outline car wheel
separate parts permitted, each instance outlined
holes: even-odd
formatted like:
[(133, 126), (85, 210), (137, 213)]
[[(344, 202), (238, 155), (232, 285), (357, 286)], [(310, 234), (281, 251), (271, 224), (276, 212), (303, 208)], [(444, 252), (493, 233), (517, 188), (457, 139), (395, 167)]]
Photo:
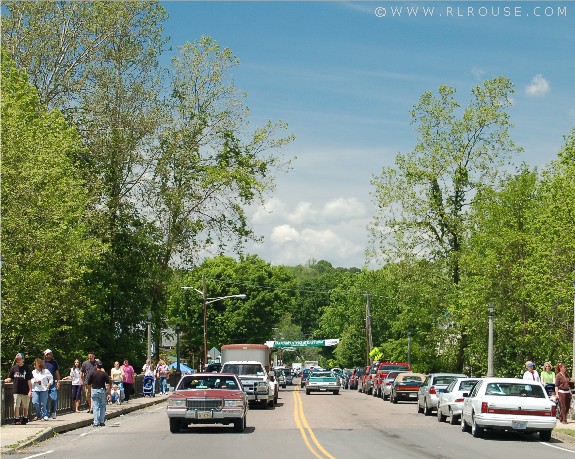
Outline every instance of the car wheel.
[(445, 422), (447, 417), (442, 413), (441, 408), (438, 404), (437, 411), (437, 418), (438, 422)]
[(267, 400), (263, 400), (260, 402), (263, 409), (268, 409), (269, 405), (268, 401)]
[(384, 401), (389, 399), (389, 395), (386, 396), (385, 394), (382, 394), (382, 398)]
[(339, 395), (339, 391), (333, 391), (333, 395)]
[(547, 442), (551, 440), (551, 436), (552, 432), (551, 430), (547, 430), (543, 431), (540, 431), (539, 434), (540, 441), (544, 441)]
[(306, 389), (306, 395), (310, 395), (311, 392), (310, 391)]
[(427, 402), (428, 401), (424, 400), (424, 407), (423, 411), (425, 415), (426, 416), (430, 416), (432, 414), (432, 410), (428, 407)]
[(234, 428), (235, 432), (242, 432), (245, 430), (246, 426), (246, 416), (245, 414), (243, 418), (234, 420)]
[(449, 414), (450, 422), (449, 420), (450, 425), (456, 425), (458, 422), (458, 420), (456, 416), (454, 416), (452, 411), (450, 407), (449, 409)]
[(274, 406), (274, 399), (271, 399), (270, 401), (269, 399), (267, 403), (268, 407), (273, 408)]
[(420, 406), (419, 401), (418, 399), (417, 404), (417, 412), (421, 414), (422, 413), (424, 412), (424, 409)]
[(467, 432), (469, 431), (469, 427), (465, 421), (462, 413), (461, 418), (461, 423), (460, 421), (461, 431), (463, 432)]
[(173, 418), (169, 418), (169, 422), (170, 430), (171, 433), (179, 433), (181, 429), (181, 424), (179, 419)]
[(481, 438), (483, 434), (484, 430), (484, 429), (478, 426), (476, 422), (475, 417), (476, 416), (472, 415), (472, 421), (471, 432), (474, 438)]

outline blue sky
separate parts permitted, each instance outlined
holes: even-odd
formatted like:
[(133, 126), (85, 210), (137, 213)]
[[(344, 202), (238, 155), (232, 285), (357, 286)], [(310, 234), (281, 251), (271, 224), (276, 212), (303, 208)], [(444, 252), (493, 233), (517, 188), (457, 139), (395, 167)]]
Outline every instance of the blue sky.
[[(363, 267), (368, 225), (374, 211), (370, 195), (372, 175), (393, 164), (397, 152), (408, 153), (418, 141), (409, 112), (424, 91), (436, 91), (441, 84), (453, 85), (458, 91), (457, 99), (465, 106), (472, 87), (487, 79), (502, 75), (514, 81), (516, 91), (510, 113), (514, 126), (513, 139), (526, 150), (516, 159), (540, 168), (553, 159), (575, 122), (575, 1), (515, 1), (499, 2), (478, 0), (470, 2), (383, 2), (269, 2), (163, 2), (170, 16), (165, 26), (173, 47), (209, 35), (234, 52), (241, 62), (233, 74), (236, 85), (247, 93), (253, 124), (259, 125), (268, 120), (284, 120), (297, 140), (282, 152), (287, 156), (297, 156), (291, 171), (277, 177), (277, 188), (265, 207), (250, 210), (255, 231), (264, 237), (264, 244), (247, 246), (247, 250), (275, 264), (304, 264), (311, 258), (329, 260), (334, 266)], [(433, 17), (422, 15), (423, 8), (433, 7)], [(418, 8), (418, 16), (407, 16), (407, 8)]]

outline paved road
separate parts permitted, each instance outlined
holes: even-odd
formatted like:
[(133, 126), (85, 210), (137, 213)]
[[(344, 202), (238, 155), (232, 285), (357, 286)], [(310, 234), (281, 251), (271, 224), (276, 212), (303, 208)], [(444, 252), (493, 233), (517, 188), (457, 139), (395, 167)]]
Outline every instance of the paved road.
[(462, 433), (459, 427), (437, 422), (437, 418), (417, 414), (415, 405), (410, 403), (393, 404), (353, 391), (344, 391), (337, 396), (325, 393), (308, 395), (293, 386), (280, 392), (280, 404), (274, 409), (267, 410), (255, 408), (248, 412), (248, 427), (244, 433), (233, 433), (233, 426), (199, 426), (178, 434), (170, 434), (164, 405), (159, 405), (108, 421), (103, 428), (84, 428), (68, 432), (11, 457), (18, 458), (45, 457), (49, 459), (121, 457), (161, 458), (201, 456), (215, 458), (255, 459), (278, 456), (324, 459), (343, 459), (392, 457), (397, 458), (488, 458), (544, 457), (548, 459), (575, 457), (575, 445), (562, 443), (556, 440), (549, 443), (540, 443), (536, 436), (499, 433), (488, 434), (484, 439), (475, 439), (470, 434)]

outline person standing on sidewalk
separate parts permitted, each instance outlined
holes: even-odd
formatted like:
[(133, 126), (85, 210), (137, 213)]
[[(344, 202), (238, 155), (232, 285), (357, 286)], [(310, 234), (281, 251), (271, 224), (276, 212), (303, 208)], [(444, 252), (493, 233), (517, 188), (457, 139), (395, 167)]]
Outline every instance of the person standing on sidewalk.
[(570, 380), (567, 374), (566, 364), (560, 362), (556, 367), (556, 371), (555, 386), (556, 394), (559, 400), (560, 410), (560, 417), (559, 419), (562, 424), (567, 424), (567, 415), (569, 411), (572, 397), (570, 387)]
[(163, 394), (167, 394), (168, 392), (167, 383), (167, 379), (169, 375), (170, 371), (168, 367), (163, 360), (160, 360), (156, 368), (157, 374), (158, 379), (159, 377), (160, 393)]
[(47, 422), (49, 419), (46, 409), (49, 388), (53, 380), (53, 375), (45, 368), (42, 359), (36, 358), (34, 362), (35, 369), (32, 372), (32, 401), (35, 411), (35, 416), (33, 420), (38, 420), (42, 419)]
[(122, 367), (123, 371), (124, 371), (123, 382), (125, 400), (126, 404), (130, 399), (130, 395), (133, 393), (135, 377), (135, 371), (133, 367), (129, 363), (128, 359), (124, 359)]
[[(28, 366), (24, 363), (24, 354), (18, 353), (15, 358), (16, 364), (11, 369), (9, 375), (4, 381), (6, 383), (13, 382), (14, 410), (15, 425), (25, 425), (28, 420), (28, 410), (30, 398), (32, 391), (32, 372)], [(22, 406), (23, 416), (20, 418), (20, 406)]]
[(44, 350), (44, 360), (43, 362), (46, 369), (52, 374), (53, 380), (48, 391), (48, 395), (46, 411), (52, 419), (56, 419), (57, 413), (58, 390), (60, 386), (60, 381), (59, 364), (53, 357), (53, 352), (49, 349)]
[(91, 386), (88, 382), (89, 377), (96, 369), (96, 365), (95, 354), (93, 350), (88, 353), (88, 360), (84, 361), (82, 365), (81, 370), (83, 385), (84, 398), (88, 403), (89, 407), (87, 411), (88, 413), (92, 413), (92, 408), (91, 390)]
[(110, 391), (110, 379), (106, 371), (104, 371), (102, 361), (96, 361), (96, 370), (91, 373), (88, 378), (88, 383), (91, 387), (91, 395), (94, 419), (93, 422), (93, 426), (105, 426), (105, 417), (107, 401), (107, 397)]
[(74, 407), (75, 412), (78, 413), (82, 395), (82, 377), (80, 361), (76, 359), (73, 366), (70, 370), (70, 376), (72, 387), (72, 399)]

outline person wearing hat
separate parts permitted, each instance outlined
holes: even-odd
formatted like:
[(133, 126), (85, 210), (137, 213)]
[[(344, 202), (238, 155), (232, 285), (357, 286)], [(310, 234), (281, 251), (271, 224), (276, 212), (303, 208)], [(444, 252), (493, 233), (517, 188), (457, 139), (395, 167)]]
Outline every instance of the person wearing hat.
[(523, 377), (524, 380), (535, 381), (540, 383), (541, 382), (540, 377), (537, 371), (533, 362), (531, 361), (527, 361), (525, 365), (527, 369), (524, 374)]
[[(21, 353), (17, 353), (15, 357), (16, 364), (10, 369), (9, 375), (3, 382), (8, 383), (13, 382), (14, 408), (14, 417), (16, 425), (25, 425), (28, 420), (28, 410), (32, 388), (32, 371), (24, 362), (24, 355)], [(20, 406), (22, 406), (22, 417), (20, 417)]]
[(90, 374), (87, 381), (90, 386), (91, 384), (91, 394), (93, 413), (94, 417), (93, 426), (105, 426), (105, 418), (107, 398), (110, 392), (110, 379), (106, 371), (104, 371), (102, 362), (98, 360), (96, 363), (96, 370)]
[(46, 411), (52, 419), (56, 419), (57, 411), (58, 390), (60, 386), (60, 381), (59, 364), (53, 357), (53, 353), (51, 349), (46, 349), (44, 352), (44, 360), (43, 362), (46, 369), (52, 374), (53, 380), (48, 390), (48, 394)]

